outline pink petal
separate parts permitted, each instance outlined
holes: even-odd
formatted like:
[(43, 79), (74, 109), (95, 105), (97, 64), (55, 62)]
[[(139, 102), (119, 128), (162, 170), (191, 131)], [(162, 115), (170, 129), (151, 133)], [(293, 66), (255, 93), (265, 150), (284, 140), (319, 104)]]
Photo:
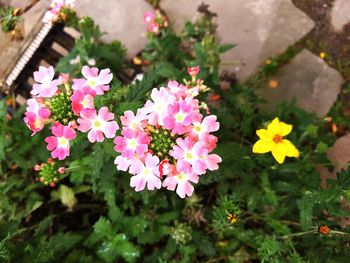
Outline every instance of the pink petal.
[(105, 84), (104, 85), (108, 84), (112, 81), (113, 77), (113, 74), (110, 73), (110, 69), (105, 69), (101, 70), (99, 75), (98, 78), (100, 80), (101, 84)]
[(83, 66), (82, 71), (83, 76), (87, 79), (92, 78), (94, 78), (98, 76), (98, 69), (95, 67), (89, 68), (91, 67), (85, 66)]
[(76, 132), (74, 131), (75, 130), (67, 126), (65, 126), (63, 132), (64, 137), (69, 140), (77, 138), (76, 137)]
[(58, 138), (54, 136), (50, 136), (46, 138), (45, 141), (47, 144), (48, 142), (47, 149), (47, 150), (51, 151), (56, 148), (58, 144), (57, 139)]
[(82, 132), (86, 132), (92, 128), (92, 122), (89, 120), (84, 119), (80, 118), (78, 118), (77, 121), (79, 124), (78, 128), (77, 129)]
[(105, 123), (103, 131), (107, 139), (108, 138), (114, 138), (115, 136), (116, 131), (120, 128), (119, 127), (117, 123), (118, 122), (112, 121), (111, 122), (107, 122)]
[(99, 110), (98, 115), (99, 117), (106, 121), (113, 120), (114, 118), (114, 114), (110, 112), (109, 111), (107, 107), (103, 107)]

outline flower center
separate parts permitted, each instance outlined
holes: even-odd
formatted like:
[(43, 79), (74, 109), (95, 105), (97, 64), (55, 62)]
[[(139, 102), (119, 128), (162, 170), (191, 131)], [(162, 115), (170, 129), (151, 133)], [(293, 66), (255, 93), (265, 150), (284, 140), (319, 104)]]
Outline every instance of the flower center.
[(151, 172), (149, 168), (144, 168), (143, 173), (146, 177), (147, 176), (151, 174)]
[(102, 123), (98, 120), (95, 120), (93, 123), (94, 128), (100, 128), (101, 124)]
[(128, 146), (131, 148), (135, 149), (137, 145), (137, 143), (136, 139), (130, 139), (132, 140), (128, 140)]
[(83, 103), (81, 103), (84, 108), (90, 107), (90, 105), (93, 106), (93, 104), (90, 96), (86, 95), (88, 96), (85, 96), (82, 102)]
[(189, 153), (186, 153), (186, 159), (190, 160), (194, 157), (193, 156), (191, 152), (187, 152)]
[(180, 112), (176, 114), (175, 117), (176, 121), (179, 122), (183, 122), (185, 118), (185, 115), (181, 112)]
[(182, 181), (186, 179), (186, 177), (184, 173), (182, 172), (180, 173), (177, 175), (176, 174), (176, 178), (180, 181)]
[(87, 85), (93, 88), (94, 87), (95, 87), (97, 83), (96, 84), (96, 80), (92, 79), (90, 79), (87, 81)]
[(160, 129), (155, 129), (150, 132), (149, 136), (151, 140), (149, 147), (157, 156), (163, 159), (164, 157), (166, 158), (170, 158), (169, 151), (172, 150), (172, 149), (176, 142), (177, 136), (173, 134), (169, 131), (165, 129), (159, 128)]
[(34, 123), (34, 126), (36, 129), (41, 127), (42, 125), (42, 121), (38, 119), (36, 119)]
[(68, 142), (68, 140), (64, 137), (59, 137), (58, 140), (58, 145), (61, 146), (65, 146), (63, 147), (67, 146)]
[(277, 134), (273, 137), (273, 141), (276, 143), (278, 143), (282, 142), (283, 138), (283, 136)]
[(200, 125), (199, 126), (198, 124), (194, 126), (194, 128), (195, 132), (200, 133), (202, 129)]
[(64, 125), (66, 125), (71, 121), (75, 121), (76, 117), (73, 111), (72, 112), (70, 96), (64, 92), (61, 92), (61, 93), (57, 95), (50, 100), (50, 105), (51, 117), (55, 120), (59, 122)]

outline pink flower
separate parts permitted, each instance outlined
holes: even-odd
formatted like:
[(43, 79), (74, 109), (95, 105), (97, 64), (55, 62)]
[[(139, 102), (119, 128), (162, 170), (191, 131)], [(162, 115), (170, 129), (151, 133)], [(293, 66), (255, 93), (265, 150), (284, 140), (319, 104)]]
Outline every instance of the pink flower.
[(175, 95), (177, 99), (186, 97), (186, 95), (187, 87), (181, 84), (180, 84), (176, 81), (169, 81), (167, 85), (167, 87), (171, 93)]
[(188, 68), (187, 70), (189, 75), (192, 76), (197, 76), (200, 70), (200, 67), (198, 66), (194, 66), (196, 67), (188, 67)]
[(154, 22), (152, 24), (151, 22), (148, 26), (148, 31), (154, 34), (158, 34), (160, 30), (159, 24), (158, 24)]
[(220, 163), (222, 162), (222, 158), (216, 154), (211, 154), (204, 157), (204, 158), (207, 168), (211, 171), (218, 170), (219, 168), (218, 163)]
[(186, 173), (191, 172), (191, 168), (194, 173), (201, 175), (205, 173), (207, 166), (205, 159), (208, 154), (208, 150), (205, 145), (205, 143), (200, 141), (198, 142), (192, 140), (188, 137), (184, 138), (186, 139), (178, 138), (176, 141), (177, 145), (174, 146), (172, 151), (170, 151), (170, 155), (176, 159), (177, 159), (177, 168), (180, 173), (182, 171)]
[(135, 191), (141, 191), (145, 188), (147, 183), (147, 190), (161, 189), (161, 181), (159, 177), (159, 159), (157, 156), (153, 156), (148, 152), (143, 163), (140, 159), (135, 159), (131, 164), (130, 168), (130, 172), (135, 175), (131, 177), (130, 186), (135, 187)]
[(88, 136), (88, 140), (92, 143), (96, 142), (94, 141), (100, 142), (104, 141), (104, 134), (106, 138), (114, 138), (116, 132), (119, 128), (118, 124), (114, 121), (114, 114), (108, 111), (108, 107), (102, 107), (97, 114), (95, 109), (83, 109), (80, 113), (81, 118), (76, 121), (81, 125), (78, 126), (78, 130), (84, 132), (89, 131)]
[(192, 124), (192, 120), (195, 116), (195, 112), (192, 110), (192, 106), (185, 101), (181, 99), (180, 101), (176, 102), (173, 104), (168, 106), (168, 115), (164, 120), (164, 127), (169, 130), (172, 130), (173, 133), (182, 135), (183, 134), (189, 131), (190, 131), (190, 125)]
[(116, 145), (114, 149), (118, 152), (120, 152), (122, 156), (132, 160), (136, 153), (138, 157), (143, 157), (146, 151), (147, 153), (148, 149), (148, 145), (150, 142), (150, 140), (148, 136), (145, 132), (140, 132), (129, 129), (125, 129), (121, 132), (122, 136), (115, 137), (114, 142)]
[(175, 97), (173, 94), (169, 93), (169, 91), (162, 87), (159, 90), (155, 88), (152, 91), (151, 95), (152, 101), (148, 100), (142, 110), (145, 114), (147, 114), (146, 118), (148, 119), (149, 124), (154, 125), (164, 125), (163, 119), (168, 116), (168, 105), (174, 103), (175, 101)]
[(144, 23), (146, 23), (146, 24), (154, 21), (155, 19), (155, 17), (153, 13), (149, 11), (148, 11), (144, 13)]
[(126, 128), (133, 130), (143, 130), (145, 118), (145, 114), (140, 110), (138, 110), (136, 116), (135, 115), (132, 111), (129, 110), (124, 112), (124, 116), (121, 116), (120, 118), (123, 126)]
[(32, 136), (43, 129), (45, 122), (46, 121), (47, 121), (51, 114), (49, 109), (40, 105), (37, 101), (36, 99), (29, 99), (27, 102), (28, 106), (26, 110), (24, 119), (23, 119), (29, 129), (33, 131)]
[(67, 126), (64, 126), (60, 124), (57, 124), (52, 126), (52, 134), (55, 136), (50, 136), (45, 139), (45, 143), (46, 141), (48, 143), (47, 148), (51, 152), (51, 156), (54, 158), (59, 158), (57, 159), (62, 160), (69, 156), (70, 142), (68, 142), (76, 137), (76, 132), (71, 128)]
[(127, 171), (128, 170), (130, 166), (133, 161), (133, 159), (130, 160), (130, 159), (120, 156), (117, 156), (114, 162), (114, 164), (116, 164), (118, 170), (125, 171)]
[(187, 196), (191, 196), (194, 190), (194, 188), (190, 182), (197, 183), (198, 183), (199, 179), (198, 175), (191, 173), (177, 172), (176, 174), (169, 176), (167, 176), (165, 180), (163, 182), (162, 186), (167, 188), (169, 190), (174, 191), (177, 187), (176, 192), (181, 198), (185, 198)]
[(97, 95), (103, 95), (106, 90), (107, 92), (110, 88), (108, 84), (112, 81), (113, 76), (109, 69), (104, 69), (99, 72), (99, 69), (94, 67), (91, 68), (85, 65), (82, 69), (82, 73), (85, 78), (75, 79), (73, 79), (73, 86), (72, 86), (74, 90), (77, 90), (88, 87), (95, 91)]
[(206, 136), (207, 136), (212, 132), (218, 131), (220, 126), (219, 122), (217, 122), (217, 117), (214, 115), (206, 116), (202, 121), (202, 117), (201, 115), (197, 115), (195, 119), (193, 121), (192, 128), (189, 135), (194, 138), (198, 138), (200, 140), (204, 140)]
[(34, 72), (34, 80), (39, 83), (34, 83), (31, 93), (32, 95), (36, 95), (40, 97), (46, 97), (48, 98), (53, 96), (57, 92), (58, 88), (57, 86), (61, 84), (61, 81), (59, 79), (53, 80), (55, 73), (53, 67), (51, 66), (47, 68), (40, 66), (38, 71)]
[(72, 108), (74, 113), (79, 114), (84, 109), (93, 109), (94, 107), (94, 98), (96, 95), (95, 91), (89, 88), (83, 88), (80, 90), (75, 90), (70, 98), (72, 102)]

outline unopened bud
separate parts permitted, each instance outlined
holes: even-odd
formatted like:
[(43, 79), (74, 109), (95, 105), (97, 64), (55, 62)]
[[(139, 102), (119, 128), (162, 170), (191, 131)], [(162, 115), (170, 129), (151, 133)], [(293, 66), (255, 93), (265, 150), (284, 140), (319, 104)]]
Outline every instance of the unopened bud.
[(60, 167), (58, 170), (58, 171), (60, 174), (64, 174), (65, 172), (65, 167)]

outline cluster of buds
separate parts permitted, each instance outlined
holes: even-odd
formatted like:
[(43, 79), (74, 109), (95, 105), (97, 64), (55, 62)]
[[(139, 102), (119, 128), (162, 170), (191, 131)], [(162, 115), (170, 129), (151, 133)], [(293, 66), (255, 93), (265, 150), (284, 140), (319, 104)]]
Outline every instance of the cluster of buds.
[(60, 175), (63, 175), (66, 171), (67, 170), (63, 167), (58, 167), (58, 165), (54, 162), (52, 158), (49, 158), (46, 163), (42, 163), (39, 165), (35, 165), (34, 170), (38, 172), (39, 172), (39, 176), (37, 180), (41, 182), (45, 185), (50, 185), (48, 186), (54, 187), (59, 180)]
[(52, 158), (56, 158), (62, 160), (69, 156), (70, 150), (70, 141), (76, 138), (77, 131), (84, 132), (88, 132), (88, 139), (91, 143), (98, 142), (102, 142), (105, 138), (114, 138), (116, 132), (119, 128), (118, 124), (114, 121), (114, 114), (110, 112), (107, 107), (103, 107), (97, 111), (94, 106), (94, 98), (99, 95), (103, 95), (105, 91), (110, 89), (109, 84), (112, 80), (113, 76), (108, 69), (99, 70), (93, 67), (83, 66), (82, 73), (85, 78), (73, 79), (71, 83), (69, 76), (65, 74), (60, 75), (57, 79), (54, 78), (55, 74), (53, 67), (46, 68), (40, 66), (38, 71), (34, 72), (34, 79), (36, 82), (33, 86), (31, 93), (34, 97), (27, 101), (28, 106), (25, 113), (24, 121), (29, 129), (33, 131), (32, 135), (42, 130), (46, 124), (51, 125), (52, 136), (47, 137), (44, 141), (48, 143), (47, 148), (51, 153)]
[(73, 7), (76, 0), (51, 0), (50, 8), (45, 14), (42, 20), (45, 24), (47, 23), (52, 24), (67, 20), (63, 17), (63, 12), (61, 12), (65, 9), (69, 9)]
[[(169, 81), (166, 87), (154, 88), (151, 93), (151, 100), (147, 101), (143, 107), (137, 110), (136, 114), (127, 110), (121, 118), (122, 128), (121, 135), (114, 138), (115, 150), (120, 154), (115, 161), (118, 170), (127, 171), (132, 175), (130, 184), (137, 192), (145, 189), (154, 190), (163, 187), (175, 192), (182, 198), (192, 195), (194, 188), (191, 183), (198, 183), (200, 176), (204, 175), (207, 170), (213, 171), (218, 169), (221, 158), (216, 154), (211, 153), (216, 147), (218, 138), (211, 133), (219, 130), (219, 124), (215, 115), (206, 116), (202, 114), (199, 100), (194, 98), (200, 93), (200, 87), (191, 85), (192, 81), (186, 82), (190, 85), (182, 85), (175, 81)], [(196, 75), (200, 71), (198, 67)]]
[(162, 14), (158, 8), (156, 11), (155, 9), (155, 13), (149, 12), (149, 11), (144, 13), (144, 23), (147, 24), (148, 30), (148, 32), (152, 34), (153, 35), (158, 35), (163, 29), (168, 28), (169, 24), (167, 17)]

